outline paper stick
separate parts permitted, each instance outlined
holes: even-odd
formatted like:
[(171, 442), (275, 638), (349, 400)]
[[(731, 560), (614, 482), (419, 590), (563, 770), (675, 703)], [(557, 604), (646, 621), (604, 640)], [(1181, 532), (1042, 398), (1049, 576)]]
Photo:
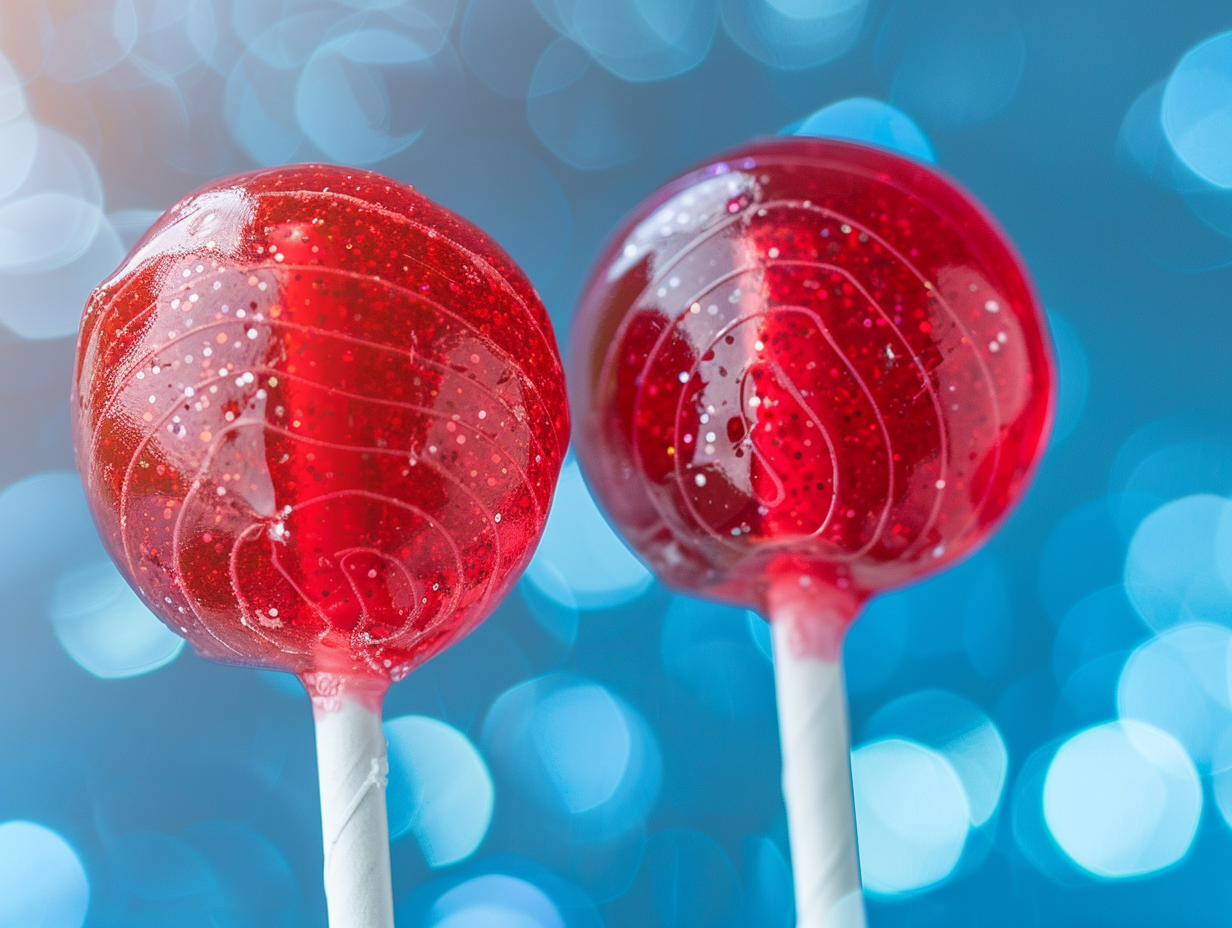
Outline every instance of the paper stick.
[(313, 698), (324, 843), (324, 878), (329, 928), (394, 928), (385, 789), (387, 771), (387, 745), (381, 724), (380, 701), (362, 697), (367, 694), (340, 694), (328, 700)]
[(802, 616), (777, 615), (772, 622), (776, 683), (783, 763), (783, 791), (787, 809), (790, 845), (794, 877), (798, 928), (863, 928), (865, 921), (859, 872), (850, 765), (850, 735), (841, 653), (825, 657), (802, 647), (797, 625)]

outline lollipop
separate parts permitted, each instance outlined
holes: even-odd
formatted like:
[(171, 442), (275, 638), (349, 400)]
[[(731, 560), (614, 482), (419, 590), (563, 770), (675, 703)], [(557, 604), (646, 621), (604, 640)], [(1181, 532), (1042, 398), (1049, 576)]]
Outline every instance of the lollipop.
[(1023, 492), (1047, 440), (1054, 382), (1042, 315), (1019, 260), (990, 218), (962, 190), (919, 163), (855, 144), (791, 137), (753, 143), (679, 177), (638, 207), (612, 240), (587, 286), (573, 331), (571, 385), (581, 465), (610, 518), (663, 581), (679, 590), (754, 607), (772, 620), (787, 806), (800, 926), (835, 925), (835, 904), (860, 905), (849, 767), (849, 736), (840, 657), (842, 636), (869, 595), (939, 571), (986, 540)]
[(407, 186), (368, 172), (314, 165), (262, 171), (212, 183), (179, 202), (151, 228), (117, 272), (93, 293), (83, 315), (72, 396), (76, 449), (94, 517), (111, 556), (150, 608), (208, 659), (297, 673), (314, 699), (330, 919), (333, 928), (392, 926), (380, 708), (387, 687), (482, 622), (523, 570), (542, 531), (569, 434), (563, 375), (549, 320), (533, 288), (507, 255), (484, 234)]

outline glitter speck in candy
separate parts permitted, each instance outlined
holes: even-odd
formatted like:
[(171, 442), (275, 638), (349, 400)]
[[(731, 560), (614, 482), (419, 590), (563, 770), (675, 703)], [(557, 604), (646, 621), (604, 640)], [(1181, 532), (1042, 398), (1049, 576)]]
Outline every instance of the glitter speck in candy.
[(985, 540), (1021, 495), (1043, 449), (1051, 420), (1054, 379), (1041, 311), (1017, 257), (985, 212), (951, 182), (920, 164), (865, 146), (807, 138), (779, 138), (749, 145), (676, 179), (637, 209), (611, 242), (588, 283), (573, 331), (571, 384), (580, 458), (605, 509), (660, 577), (675, 587), (768, 610), (772, 588), (790, 585), (814, 597), (839, 593), (849, 619), (866, 596), (937, 570)]
[(162, 217), (85, 306), (71, 401), (78, 460), (96, 521), (108, 550), (147, 604), (207, 658), (309, 674), (396, 680), (482, 621), (517, 578), (543, 529), (569, 431), (560, 361), (547, 316), (533, 288), (507, 255), (478, 229), (404, 185), (364, 171), (313, 165), (266, 170), (213, 183), (189, 196)]

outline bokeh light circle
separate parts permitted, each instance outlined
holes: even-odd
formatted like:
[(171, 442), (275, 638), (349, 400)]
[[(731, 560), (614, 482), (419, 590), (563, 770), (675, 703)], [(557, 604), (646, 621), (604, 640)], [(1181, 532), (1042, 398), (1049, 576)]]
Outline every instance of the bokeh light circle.
[[(1232, 571), (1232, 560), (1226, 569), (1217, 560), (1216, 537), (1230, 504), (1226, 498), (1209, 494), (1196, 494), (1164, 504), (1141, 522), (1131, 540), (1125, 561), (1124, 582), (1131, 602), (1147, 624), (1158, 631), (1186, 621), (1212, 621), (1222, 623), (1232, 622), (1232, 589), (1225, 577), (1225, 570)], [(1232, 559), (1232, 544), (1223, 550)]]
[(945, 759), (958, 777), (963, 787), (972, 825), (978, 828), (988, 822), (999, 805), (1008, 774), (1009, 758), (1004, 739), (992, 720), (974, 703), (951, 692), (933, 689), (916, 692), (899, 698), (875, 712), (861, 731), (865, 740), (895, 737), (925, 746)]
[(57, 640), (72, 659), (91, 674), (104, 679), (121, 679), (142, 675), (169, 664), (182, 652), (186, 641), (168, 628), (143, 604), (109, 560), (66, 571), (53, 583), (48, 612)]
[(1201, 772), (1210, 772), (1219, 743), (1232, 731), (1232, 679), (1229, 675), (1232, 658), (1232, 632), (1226, 626), (1207, 623), (1186, 623), (1171, 628), (1137, 648), (1126, 663), (1117, 687), (1117, 704), (1121, 718), (1138, 720), (1166, 732), (1180, 743)]
[(885, 16), (877, 36), (874, 54), (879, 70), (890, 79), (890, 101), (929, 126), (952, 129), (988, 120), (1004, 110), (1017, 93), (1026, 57), (1026, 44), (1012, 7), (1002, 0), (898, 0)]
[(428, 126), (447, 113), (461, 83), (461, 69), (451, 46), (446, 44), (431, 54), (411, 38), (390, 30), (364, 28), (333, 39), (317, 48), (302, 70), (296, 84), (294, 108), (296, 121), (306, 137), (326, 156), (343, 164), (368, 165), (388, 158), (410, 146)]
[(1049, 327), (1052, 335), (1058, 370), (1058, 389), (1055, 416), (1050, 442), (1054, 445), (1070, 436), (1077, 428), (1087, 401), (1090, 383), (1090, 372), (1086, 349), (1079, 335), (1069, 322), (1059, 312), (1048, 310)]
[(935, 163), (936, 157), (929, 139), (909, 116), (897, 108), (881, 101), (866, 97), (852, 97), (823, 107), (793, 127), (792, 134), (846, 139), (878, 145), (930, 163)]
[(574, 832), (598, 839), (618, 835), (641, 825), (659, 793), (661, 764), (656, 738), (639, 713), (600, 684), (568, 674), (551, 674), (514, 686), (495, 701), (484, 723), (481, 741), (494, 770), (509, 781), (515, 790), (554, 816), (569, 821)]
[(0, 208), (0, 273), (37, 273), (61, 267), (81, 256), (95, 238), (101, 221), (102, 187), (93, 161), (83, 147), (70, 137), (55, 130), (39, 126), (32, 163), (21, 185)]
[(1062, 745), (1049, 765), (1043, 789), (1044, 818), (1055, 841), (1080, 868), (1096, 876), (1111, 879), (1139, 876), (1170, 866), (1185, 856), (1196, 834), (1203, 805), (1202, 786), (1193, 763), (1180, 743), (1163, 731), (1138, 721), (1126, 720), (1091, 727), (1075, 735)]
[(124, 886), (139, 902), (133, 907), (140, 910), (140, 902), (155, 903), (183, 900), (216, 905), (222, 902), (222, 886), (204, 856), (184, 840), (170, 835), (153, 832), (133, 831), (121, 835), (110, 844), (109, 855)]
[(742, 908), (740, 878), (728, 854), (713, 836), (694, 829), (677, 827), (663, 831), (653, 837), (646, 856), (653, 899), (660, 924), (677, 928), (737, 928)]
[(639, 596), (653, 583), (653, 577), (610, 527), (595, 503), (575, 461), (569, 461), (562, 469), (552, 507), (543, 536), (526, 573), (526, 579), (547, 596), (564, 605), (572, 603), (583, 609), (611, 608)]
[(295, 117), (293, 108), (299, 71), (293, 65), (279, 68), (250, 50), (238, 59), (230, 70), (224, 94), (223, 116), (233, 139), (248, 156), (262, 166), (282, 164), (293, 159), (303, 143), (303, 136)]
[(951, 874), (960, 859), (970, 827), (971, 814), (961, 779), (945, 756), (916, 742), (890, 737), (861, 746), (852, 753), (852, 772), (861, 874), (866, 891), (889, 896), (922, 890), (940, 883)]
[(405, 716), (385, 721), (389, 763), (387, 802), (391, 838), (395, 840), (408, 833), (415, 837), (430, 868), (446, 867), (465, 859), (477, 850), (487, 833), (493, 813), (494, 787), (485, 761), (466, 736), (448, 724), (426, 716)]
[(50, 75), (64, 83), (77, 83), (97, 77), (115, 67), (132, 51), (138, 35), (138, 25), (134, 5), (125, 1), (113, 4), (80, 4), (81, 10), (55, 27), (51, 34), (44, 65)]
[(562, 162), (580, 171), (598, 171), (620, 167), (677, 146), (692, 120), (681, 116), (681, 102), (671, 99), (676, 82), (652, 83), (628, 83), (594, 61), (590, 53), (573, 39), (562, 35), (544, 50), (533, 69), (527, 94), (527, 121), (540, 142)]
[(0, 490), (0, 590), (9, 595), (35, 590), (74, 565), (96, 563), (104, 553), (87, 506), (80, 478), (76, 473), (44, 472), (27, 477)]
[(108, 220), (100, 215), (100, 220), (93, 238), (84, 252), (66, 266), (35, 273), (0, 274), (0, 323), (22, 338), (33, 340), (64, 338), (77, 333), (83, 306), (94, 286), (113, 271), (124, 257), (125, 251), (118, 236)]
[(656, 82), (680, 75), (696, 67), (705, 59), (716, 31), (717, 13), (713, 0), (631, 0), (615, 3), (602, 0), (536, 0), (536, 6), (545, 20), (586, 50), (594, 60), (618, 78), (632, 82)]
[(0, 54), (0, 201), (12, 194), (22, 186), (34, 165), (38, 149), (39, 133), (37, 124), (29, 114), (22, 80), (6, 57)]
[(82, 862), (72, 847), (57, 833), (41, 825), (27, 821), (10, 821), (0, 824), (0, 928), (79, 928), (84, 923), (90, 901), (90, 887)]
[(416, 188), (431, 198), (468, 219), (497, 241), (512, 257), (539, 289), (560, 271), (573, 233), (573, 216), (567, 196), (555, 173), (541, 158), (522, 147), (493, 136), (455, 145), (440, 153), (439, 167), (422, 170), (416, 176)]
[(1232, 188), (1232, 30), (1209, 38), (1187, 52), (1169, 77), (1162, 97), (1161, 118), (1164, 132), (1176, 155), (1198, 176), (1219, 188)]
[(464, 882), (441, 895), (429, 912), (425, 928), (566, 928), (566, 924), (553, 900), (541, 889), (530, 882), (513, 876), (498, 873), (483, 875)]
[(839, 57), (851, 48), (859, 36), (867, 10), (867, 0), (731, 0), (719, 0), (721, 19), (726, 32), (737, 45), (749, 55), (770, 67), (787, 71), (812, 68)]
[(772, 717), (774, 710), (774, 685), (772, 665), (765, 660), (770, 651), (768, 624), (755, 614), (741, 608), (680, 596), (674, 596), (665, 616), (660, 638), (660, 655), (665, 669), (671, 677), (711, 710), (721, 715), (735, 718)]
[[(536, 10), (535, 0), (470, 0), (463, 15), (459, 39), (459, 51), (468, 68), (486, 85), (503, 96), (518, 99), (526, 97), (536, 64), (546, 48), (559, 36)], [(542, 0), (546, 7), (553, 0)]]
[(1074, 714), (1074, 723), (1084, 725), (1104, 721), (1117, 715), (1116, 703), (1118, 684), (1131, 650), (1149, 636), (1150, 631), (1129, 603), (1123, 585), (1118, 583), (1106, 586), (1082, 598), (1069, 609), (1060, 623), (1053, 642), (1052, 672), (1066, 705)]

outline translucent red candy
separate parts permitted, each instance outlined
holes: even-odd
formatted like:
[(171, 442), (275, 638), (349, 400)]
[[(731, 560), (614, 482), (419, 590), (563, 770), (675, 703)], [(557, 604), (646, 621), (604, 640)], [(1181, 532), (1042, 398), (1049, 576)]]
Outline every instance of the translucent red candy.
[(579, 457), (602, 504), (629, 542), (671, 586), (764, 609), (770, 590), (782, 581), (846, 592), (852, 612), (867, 595), (924, 576), (982, 543), (1019, 498), (1041, 454), (1050, 424), (1054, 382), (1044, 320), (1022, 266), (1001, 232), (969, 196), (928, 168), (884, 151), (836, 141), (787, 137), (754, 143), (681, 176), (638, 207), (610, 243), (588, 284), (573, 331), (571, 385)]
[(479, 623), (518, 577), (542, 531), (569, 431), (561, 365), (548, 317), (529, 282), (506, 254), (479, 230), (406, 186), (372, 173), (326, 166), (298, 166), (238, 176), (203, 187), (168, 211), (141, 240), (121, 268), (91, 295), (82, 322), (72, 400), (77, 454), (96, 522), (112, 556), (146, 603), (204, 656), (227, 662), (299, 672), (395, 680)]

